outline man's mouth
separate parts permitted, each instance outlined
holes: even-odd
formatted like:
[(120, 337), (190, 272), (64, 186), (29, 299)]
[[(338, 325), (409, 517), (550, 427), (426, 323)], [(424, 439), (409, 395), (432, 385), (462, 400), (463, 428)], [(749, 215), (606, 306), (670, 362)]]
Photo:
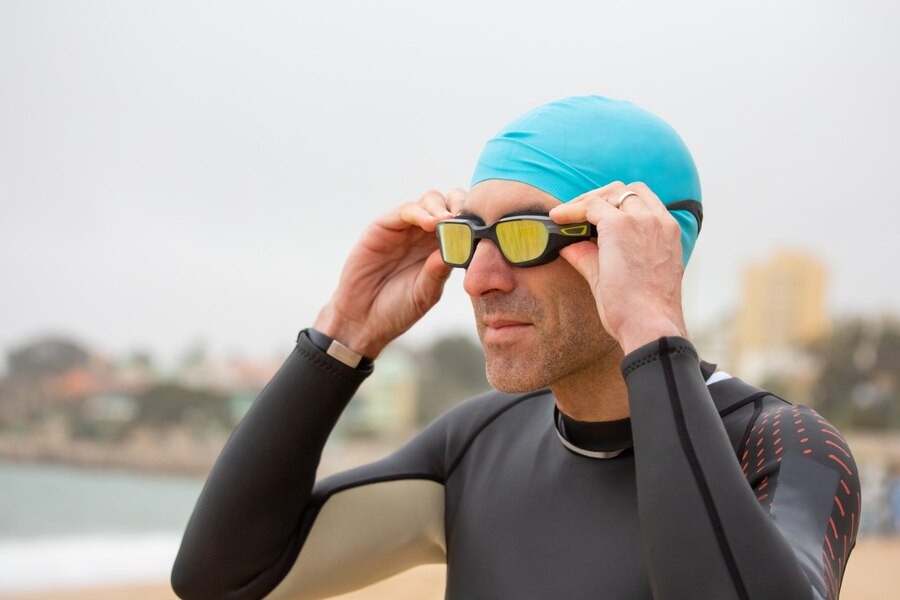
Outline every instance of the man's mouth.
[(510, 342), (515, 340), (532, 326), (530, 322), (506, 318), (490, 318), (483, 321), (485, 326), (483, 336), (483, 343), (493, 343)]

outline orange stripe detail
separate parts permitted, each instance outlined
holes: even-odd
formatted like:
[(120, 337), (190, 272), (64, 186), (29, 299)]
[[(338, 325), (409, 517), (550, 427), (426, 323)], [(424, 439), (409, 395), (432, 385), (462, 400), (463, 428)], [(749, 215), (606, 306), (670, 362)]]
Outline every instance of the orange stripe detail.
[[(823, 551), (823, 562), (825, 565), (827, 572), (827, 574), (829, 578), (833, 578), (833, 573), (830, 562), (828, 561), (828, 557), (826, 554), (824, 548)], [(827, 543), (827, 539), (826, 537), (826, 541)]]
[(838, 537), (838, 536), (835, 524), (833, 520), (830, 516), (829, 521), (829, 522), (832, 528), (834, 537), (837, 541)]
[(764, 450), (764, 448), (760, 448), (759, 452), (757, 453), (757, 457), (761, 456), (763, 454)]
[[(826, 536), (825, 540), (832, 560), (836, 559), (835, 558), (832, 547), (830, 543), (830, 541)], [(827, 562), (826, 560), (826, 564), (828, 564)]]
[(782, 438), (778, 438), (773, 444), (773, 445), (777, 445), (781, 443)]
[(809, 438), (807, 437), (800, 439), (801, 444), (802, 443), (806, 443), (807, 442)]
[(763, 442), (764, 441), (763, 438), (760, 438), (757, 443), (757, 447), (760, 446)]
[(775, 452), (776, 455), (780, 454), (784, 449), (783, 447), (779, 447)]
[(848, 487), (845, 482), (841, 478), (840, 482), (845, 491), (845, 493), (850, 494), (850, 491)]
[(745, 450), (745, 451), (741, 459), (743, 461), (745, 460), (748, 454), (749, 450)]
[(840, 440), (845, 443), (842, 437), (838, 434), (830, 430), (822, 428), (821, 431), (834, 437)]
[(812, 453), (812, 451), (811, 449), (807, 449), (803, 451), (804, 454), (808, 454)]
[(847, 465), (838, 458), (832, 454), (829, 454), (828, 457), (833, 460), (837, 462), (847, 471), (848, 475), (852, 475), (853, 474), (851, 470), (847, 467)]
[(845, 516), (845, 512), (844, 508), (842, 504), (837, 496), (835, 496), (834, 499), (838, 506), (840, 510), (841, 514), (841, 516)]
[(797, 431), (797, 433), (802, 433), (807, 429), (803, 428), (798, 428)]
[(830, 445), (836, 448), (842, 452), (845, 456), (849, 458), (850, 454), (840, 446), (836, 444), (830, 440), (825, 440), (825, 443)]

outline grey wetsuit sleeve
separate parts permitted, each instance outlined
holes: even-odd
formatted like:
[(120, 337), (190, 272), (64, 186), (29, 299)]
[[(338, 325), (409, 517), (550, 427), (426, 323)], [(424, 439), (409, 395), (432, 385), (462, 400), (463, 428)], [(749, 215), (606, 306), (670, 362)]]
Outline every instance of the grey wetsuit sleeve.
[[(834, 521), (835, 502), (860, 488), (854, 465), (842, 440), (840, 450), (824, 450), (815, 456), (803, 431), (806, 422), (820, 429), (833, 428), (807, 408), (786, 405), (752, 421), (742, 448), (743, 457), (737, 457), (701, 375), (695, 348), (684, 338), (662, 338), (627, 355), (621, 364), (628, 389), (631, 412), (642, 545), (654, 598), (729, 598), (752, 599), (837, 598), (841, 571), (855, 539), (855, 526)], [(833, 567), (826, 561), (832, 529), (839, 553), (843, 544), (843, 563), (839, 569), (832, 550)], [(777, 432), (770, 429), (776, 418), (785, 422), (776, 424)], [(837, 462), (828, 457), (829, 452), (843, 459)], [(759, 432), (769, 426), (769, 434)]]
[[(416, 533), (403, 532), (404, 540), (394, 548), (382, 549), (388, 555), (383, 563), (367, 569), (362, 561), (357, 563), (363, 576), (378, 578), (416, 562), (428, 562), (441, 548), (443, 507), (442, 487), (430, 478), (427, 451), (411, 451), (325, 481), (314, 487), (316, 472), (326, 440), (343, 409), (369, 372), (349, 368), (328, 356), (301, 334), (296, 348), (247, 413), (222, 452), (207, 481), (188, 524), (172, 573), (172, 586), (181, 598), (244, 599), (286, 595), (283, 581), (291, 575), (290, 597), (308, 597), (296, 588), (305, 586), (304, 575), (314, 571), (320, 578), (312, 584), (329, 591), (328, 568), (338, 568), (343, 557), (366, 553), (365, 541), (345, 532), (337, 557), (333, 549), (319, 548), (310, 554), (317, 561), (297, 560), (307, 539), (328, 543), (340, 526), (353, 526), (355, 515), (372, 519), (357, 509), (360, 505), (383, 511), (381, 535), (395, 534), (386, 523), (391, 511), (409, 511), (401, 526), (418, 528)], [(386, 488), (375, 483), (402, 480), (413, 484)], [(369, 483), (366, 494), (340, 493), (356, 487)], [(421, 464), (407, 464), (403, 456), (419, 456)], [(332, 530), (322, 532), (323, 522)]]

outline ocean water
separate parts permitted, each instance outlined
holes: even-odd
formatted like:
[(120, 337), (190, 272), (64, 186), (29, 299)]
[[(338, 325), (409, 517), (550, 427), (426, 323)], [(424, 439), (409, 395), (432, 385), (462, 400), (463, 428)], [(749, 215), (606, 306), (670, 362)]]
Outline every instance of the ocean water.
[(0, 593), (110, 584), (156, 582), (167, 580), (185, 526), (202, 487), (202, 479), (44, 465), (29, 465), (0, 462)]

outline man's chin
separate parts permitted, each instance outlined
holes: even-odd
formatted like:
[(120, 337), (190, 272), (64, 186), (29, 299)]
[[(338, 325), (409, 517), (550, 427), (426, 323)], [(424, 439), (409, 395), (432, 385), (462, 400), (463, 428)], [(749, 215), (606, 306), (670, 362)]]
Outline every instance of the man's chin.
[(540, 385), (534, 386), (512, 385), (503, 385), (507, 382), (500, 384), (493, 383), (489, 377), (489, 382), (496, 391), (508, 394), (516, 394), (532, 392), (548, 386)]
[(548, 386), (549, 382), (545, 381), (534, 376), (534, 373), (528, 373), (527, 370), (521, 368), (494, 368), (489, 364), (486, 370), (486, 374), (489, 384), (497, 391), (510, 394), (531, 392)]

